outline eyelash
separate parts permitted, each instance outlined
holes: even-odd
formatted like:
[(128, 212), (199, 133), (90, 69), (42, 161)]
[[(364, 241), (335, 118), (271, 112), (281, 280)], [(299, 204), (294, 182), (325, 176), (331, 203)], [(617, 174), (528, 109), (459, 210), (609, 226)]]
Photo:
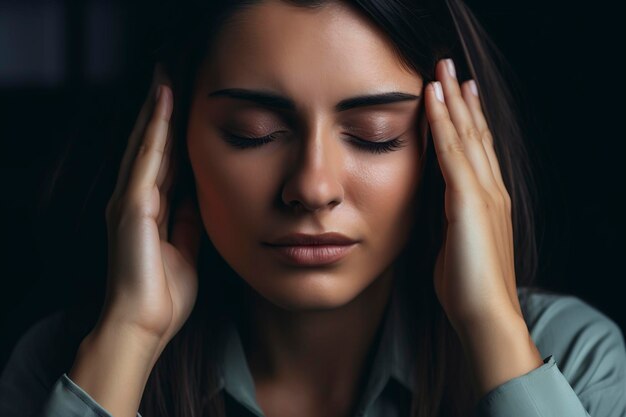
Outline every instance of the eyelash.
[[(354, 136), (350, 136), (355, 139), (351, 141), (359, 148), (371, 153), (378, 154), (391, 152), (403, 147), (406, 142), (398, 137), (386, 141), (374, 142), (363, 140)], [(280, 133), (282, 132), (277, 132), (261, 137), (244, 137), (225, 132), (222, 132), (223, 136), (226, 141), (237, 148), (253, 148), (258, 147), (275, 140), (273, 138), (276, 133)]]

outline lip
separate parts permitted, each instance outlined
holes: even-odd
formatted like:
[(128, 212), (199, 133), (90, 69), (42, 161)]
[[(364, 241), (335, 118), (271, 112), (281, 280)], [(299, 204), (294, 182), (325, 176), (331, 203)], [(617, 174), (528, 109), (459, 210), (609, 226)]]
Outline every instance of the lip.
[(333, 232), (330, 232), (317, 235), (312, 235), (301, 233), (294, 233), (279, 238), (265, 244), (272, 246), (315, 246), (344, 245), (351, 245), (358, 242), (357, 241), (339, 233)]
[(337, 262), (349, 254), (358, 241), (341, 234), (332, 232), (316, 235), (311, 235), (299, 233), (290, 234), (277, 239), (269, 243), (263, 242), (266, 245), (284, 261), (295, 266), (319, 266), (332, 264)]
[(319, 266), (332, 264), (337, 262), (346, 256), (356, 245), (356, 243), (348, 245), (309, 245), (287, 246), (275, 246), (269, 245), (269, 248), (280, 257), (283, 261), (296, 266)]

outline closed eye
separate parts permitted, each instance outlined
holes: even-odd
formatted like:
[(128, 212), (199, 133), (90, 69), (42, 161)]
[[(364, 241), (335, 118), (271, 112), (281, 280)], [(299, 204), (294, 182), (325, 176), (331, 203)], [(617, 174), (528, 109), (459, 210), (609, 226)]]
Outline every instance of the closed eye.
[[(378, 154), (391, 152), (406, 146), (406, 140), (402, 139), (401, 136), (382, 141), (370, 141), (362, 139), (352, 135), (349, 135), (353, 144), (358, 148), (367, 152)], [(226, 142), (235, 147), (241, 149), (254, 148), (262, 146), (277, 139), (277, 135), (286, 131), (271, 132), (271, 134), (259, 137), (249, 137), (236, 135), (226, 131), (222, 131), (222, 137)]]

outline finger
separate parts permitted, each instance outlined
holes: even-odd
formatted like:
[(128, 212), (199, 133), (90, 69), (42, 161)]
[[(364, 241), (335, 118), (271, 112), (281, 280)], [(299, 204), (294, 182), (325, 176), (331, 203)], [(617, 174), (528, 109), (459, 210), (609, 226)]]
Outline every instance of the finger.
[(472, 118), (470, 111), (462, 95), (452, 60), (446, 59), (438, 62), (436, 70), (436, 76), (441, 82), (444, 92), (445, 102), (449, 110), (451, 119), (465, 148), (467, 157), (481, 184), (486, 190), (492, 194), (498, 192), (498, 190), (489, 162), (488, 158), (483, 147), (481, 138)]
[(170, 208), (171, 204), (170, 199), (173, 180), (175, 173), (175, 167), (172, 160), (173, 138), (173, 129), (169, 128), (167, 136), (162, 161), (157, 175), (156, 184), (159, 191), (160, 197), (159, 214), (157, 220), (161, 240), (168, 241), (168, 227)]
[(493, 177), (503, 193), (506, 189), (503, 181), (498, 160), (494, 150), (494, 144), (492, 135), (485, 117), (482, 108), (478, 94), (478, 86), (474, 80), (469, 80), (464, 83), (462, 89), (464, 98), (467, 103), (475, 125), (483, 142), (483, 147), (488, 158)]
[(152, 83), (149, 89), (147, 97), (141, 109), (129, 138), (127, 146), (123, 155), (118, 174), (116, 185), (112, 195), (111, 199), (118, 199), (124, 192), (127, 186), (128, 182), (129, 173), (141, 142), (143, 133), (153, 111), (155, 106), (155, 98), (156, 88), (160, 80), (164, 78), (163, 70), (160, 64), (156, 64), (153, 74)]
[(483, 112), (478, 94), (477, 83), (473, 80), (466, 81), (462, 88), (464, 98), (467, 104), (475, 124), (480, 133), (482, 144), (488, 159), (493, 176), (500, 192), (499, 197), (503, 205), (506, 209), (507, 215), (510, 216), (510, 197), (502, 179), (499, 162), (495, 152), (493, 139), (487, 122)]
[(160, 238), (164, 241), (168, 241), (168, 235), (169, 217), (171, 205), (172, 185), (174, 181), (175, 173), (175, 167), (172, 165), (167, 174), (161, 186), (159, 186), (160, 198), (159, 215), (157, 225), (158, 223)]
[(147, 126), (142, 144), (140, 146), (132, 170), (128, 186), (128, 191), (131, 195), (138, 196), (147, 193), (155, 187), (157, 176), (161, 166), (168, 134), (171, 114), (173, 105), (173, 99), (171, 90), (166, 84), (160, 84), (160, 93), (155, 110), (151, 119)]
[[(462, 87), (462, 94), (467, 104), (475, 124), (480, 133), (485, 151), (495, 180), (505, 201), (504, 205), (506, 209), (506, 216), (503, 216), (503, 221), (500, 225), (500, 237), (501, 247), (503, 251), (507, 276), (515, 276), (514, 263), (514, 258), (513, 235), (510, 208), (510, 199), (507, 191), (502, 179), (498, 160), (494, 150), (493, 141), (493, 137), (490, 130), (481, 105), (477, 83), (473, 80), (467, 80)], [(515, 283), (507, 280), (507, 289), (513, 303), (519, 310), (519, 304), (516, 287)]]
[(203, 229), (202, 222), (198, 209), (191, 197), (187, 197), (180, 205), (176, 211), (172, 233), (172, 243), (181, 253), (191, 265), (197, 265), (199, 246), (201, 235)]
[[(441, 80), (446, 105), (449, 110), (451, 119), (464, 147), (467, 158), (481, 186), (487, 191), (494, 201), (501, 201), (502, 194), (493, 173), (490, 160), (484, 145), (483, 140), (475, 123), (468, 104), (463, 96), (461, 89), (455, 76), (454, 68), (451, 61), (443, 61), (438, 63), (436, 70), (436, 78)], [(507, 220), (505, 216), (490, 216), (493, 226), (494, 237), (496, 240), (500, 258), (504, 268), (508, 269), (512, 258), (509, 252), (511, 239), (507, 231)], [(510, 299), (514, 296), (516, 291), (514, 284), (507, 278), (505, 284)], [(515, 276), (503, 270), (506, 276)]]
[[(451, 60), (443, 60), (438, 63), (436, 76), (441, 79), (446, 103), (451, 115), (452, 120), (466, 149), (466, 155), (476, 174), (481, 185), (491, 197), (493, 202), (500, 202), (502, 193), (494, 178), (489, 159), (486, 153), (482, 138), (479, 133), (468, 105), (463, 95), (455, 73), (454, 66)], [(496, 213), (497, 215), (489, 216), (501, 261), (507, 270), (510, 259), (508, 255), (506, 219), (501, 213)], [(506, 282), (507, 292), (510, 296), (510, 284)]]
[(451, 120), (446, 105), (440, 81), (435, 81), (428, 84), (425, 90), (426, 113), (431, 130), (435, 149), (442, 174), (446, 183), (446, 188), (456, 192), (470, 189), (474, 189), (478, 186), (476, 177), (470, 164), (465, 155), (464, 147)]
[(167, 133), (166, 142), (164, 150), (162, 162), (159, 169), (155, 183), (162, 190), (166, 179), (170, 174), (172, 167), (171, 161), (172, 161), (173, 135), (173, 128), (169, 128)]
[(506, 215), (506, 224), (501, 226), (506, 233), (503, 238), (509, 242), (509, 247), (507, 265), (512, 264), (512, 257), (513, 249), (511, 240), (512, 234), (510, 219), (511, 211), (511, 206), (510, 197), (502, 179), (499, 162), (495, 152), (493, 139), (488, 124), (484, 115), (478, 94), (478, 88), (475, 80), (469, 80), (463, 84), (463, 95), (467, 103), (473, 118), (482, 138), (482, 144), (489, 161), (493, 176), (500, 191), (500, 198), (505, 209)]
[(168, 241), (168, 226), (171, 203), (171, 194), (170, 190), (159, 189), (159, 196), (160, 200), (159, 207), (159, 213), (157, 219), (157, 224), (158, 226), (160, 239), (164, 241)]

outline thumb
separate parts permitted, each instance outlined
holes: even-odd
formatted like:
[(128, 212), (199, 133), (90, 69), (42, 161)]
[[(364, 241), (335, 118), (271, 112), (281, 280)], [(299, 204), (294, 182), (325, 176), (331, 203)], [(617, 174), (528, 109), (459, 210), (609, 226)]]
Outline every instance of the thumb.
[(199, 211), (192, 198), (188, 197), (180, 203), (176, 211), (172, 232), (172, 237), (171, 241), (172, 245), (178, 249), (186, 260), (192, 265), (196, 267), (202, 229), (203, 227)]

